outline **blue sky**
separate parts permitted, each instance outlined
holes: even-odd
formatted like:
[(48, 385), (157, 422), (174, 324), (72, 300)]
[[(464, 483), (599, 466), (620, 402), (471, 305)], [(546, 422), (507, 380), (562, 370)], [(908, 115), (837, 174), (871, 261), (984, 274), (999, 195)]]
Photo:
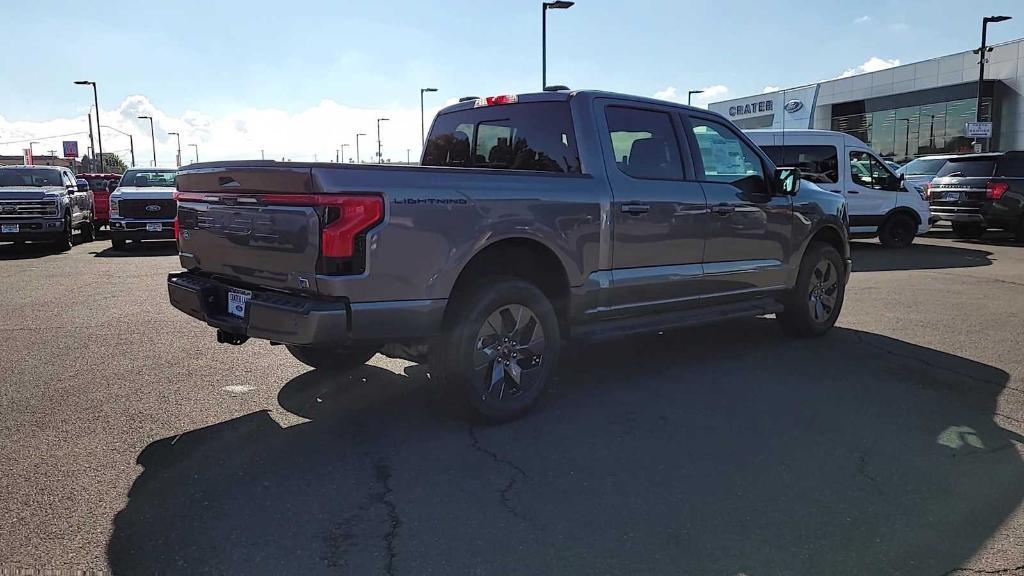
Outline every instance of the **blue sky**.
[[(251, 155), (254, 145), (297, 157), (314, 153), (326, 155), (357, 129), (372, 135), (377, 112), (393, 114), (386, 156), (404, 157), (406, 147), (418, 154), (418, 88), (428, 86), (441, 89), (427, 101), (436, 106), (459, 96), (531, 91), (540, 88), (540, 1), (267, 2), (263, 0), (190, 2), (103, 2), (103, 9), (81, 0), (19, 3), (3, 33), (8, 55), (31, 54), (31, 58), (0, 58), (0, 154), (19, 146), (1, 144), (22, 135), (48, 136), (72, 119), (80, 125), (92, 99), (87, 89), (70, 83), (81, 78), (99, 81), (102, 110), (117, 127), (136, 133), (144, 127), (131, 116), (150, 109), (158, 114), (158, 161), (168, 158), (166, 131), (180, 128), (216, 157)], [(1024, 37), (1024, 5), (1019, 1), (765, 1), (578, 0), (573, 9), (548, 12), (548, 82), (648, 95), (717, 85), (714, 100), (760, 92), (766, 86), (791, 86), (833, 77), (873, 59), (906, 63), (973, 48), (979, 41), (981, 15), (1008, 14), (1017, 19), (990, 26), (990, 43)], [(313, 133), (317, 127), (338, 133), (322, 137)], [(136, 135), (137, 154), (149, 144)], [(292, 123), (299, 132), (282, 134)], [(275, 126), (260, 132), (263, 121)], [(224, 135), (233, 126), (239, 134)]]

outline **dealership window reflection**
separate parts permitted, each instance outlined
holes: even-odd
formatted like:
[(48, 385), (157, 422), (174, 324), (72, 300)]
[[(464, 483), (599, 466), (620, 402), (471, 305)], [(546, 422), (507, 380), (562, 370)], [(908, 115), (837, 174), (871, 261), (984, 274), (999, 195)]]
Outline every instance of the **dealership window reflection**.
[[(969, 98), (960, 100), (834, 117), (832, 121), (832, 129), (850, 134), (865, 142), (884, 158), (903, 163), (922, 155), (946, 153), (972, 152), (974, 139), (965, 136), (965, 124), (975, 118), (976, 99)], [(984, 98), (983, 103), (983, 116), (989, 116), (990, 98)]]

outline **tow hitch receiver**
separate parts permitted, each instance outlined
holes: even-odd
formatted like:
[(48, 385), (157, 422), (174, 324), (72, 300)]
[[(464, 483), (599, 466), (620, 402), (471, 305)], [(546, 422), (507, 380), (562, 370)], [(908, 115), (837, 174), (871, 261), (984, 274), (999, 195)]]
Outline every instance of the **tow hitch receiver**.
[(234, 345), (240, 345), (245, 343), (250, 338), (247, 336), (232, 333), (219, 329), (217, 331), (217, 339), (218, 343), (224, 343)]

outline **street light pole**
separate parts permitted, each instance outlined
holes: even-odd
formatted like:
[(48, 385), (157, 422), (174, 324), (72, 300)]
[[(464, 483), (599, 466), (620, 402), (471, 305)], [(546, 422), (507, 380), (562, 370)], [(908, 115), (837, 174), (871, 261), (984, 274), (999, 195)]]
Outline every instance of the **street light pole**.
[(357, 133), (356, 136), (356, 156), (357, 164), (361, 163), (359, 143), (359, 137), (367, 135), (364, 133)]
[(339, 154), (340, 156), (338, 161), (343, 163), (345, 155), (344, 150), (347, 147), (351, 145), (347, 144), (340, 144), (339, 147)]
[(378, 163), (383, 163), (382, 152), (381, 138), (380, 129), (380, 122), (390, 120), (387, 118), (377, 118), (377, 131), (378, 153), (377, 152), (378, 159)]
[(152, 149), (153, 167), (155, 168), (157, 165), (155, 149), (155, 132), (154, 128), (153, 119), (151, 116), (141, 115), (137, 117), (140, 119), (148, 119), (151, 127), (151, 139)]
[(551, 2), (542, 2), (542, 89), (547, 88), (546, 75), (546, 13), (548, 9), (567, 9), (573, 6), (575, 2), (558, 0)]
[(106, 128), (112, 130), (128, 137), (129, 137), (130, 144), (131, 166), (134, 167), (135, 165), (135, 160), (133, 139), (132, 135), (110, 126), (105, 126), (102, 128)]
[(101, 131), (99, 128), (100, 124), (100, 116), (98, 102), (98, 95), (96, 81), (74, 81), (75, 85), (91, 85), (94, 93), (94, 103), (96, 110), (96, 122), (97, 128), (96, 133), (99, 152), (100, 166), (100, 172), (104, 172), (104, 162)]
[[(984, 75), (985, 65), (987, 58), (987, 25), (990, 23), (997, 23), (1012, 19), (1010, 16), (989, 16), (983, 18), (981, 42), (981, 46), (978, 52), (980, 57), (979, 68), (979, 75), (977, 89), (976, 116), (976, 121), (982, 121), (982, 98)], [(987, 144), (990, 139), (986, 139)]]
[(199, 161), (198, 149), (198, 145), (193, 143), (187, 145), (190, 146), (194, 148), (195, 149), (195, 153), (196, 163), (200, 162)]
[[(91, 155), (94, 148), (92, 118), (91, 112), (87, 114), (89, 127), (89, 138), (90, 142), (89, 146), (90, 148), (89, 152)], [(90, 163), (89, 169), (94, 169), (95, 163), (95, 157), (92, 157)]]
[(424, 93), (429, 92), (435, 92), (438, 90), (435, 88), (420, 88), (421, 112), (421, 146), (425, 140), (425, 124), (424, 101)]
[(176, 132), (168, 132), (168, 135), (175, 135), (177, 142), (177, 154), (176, 158), (177, 166), (180, 167), (181, 165), (181, 157), (180, 138), (180, 134)]
[(704, 90), (689, 90), (687, 96), (687, 105), (691, 105), (692, 95), (696, 94), (700, 94), (704, 92)]

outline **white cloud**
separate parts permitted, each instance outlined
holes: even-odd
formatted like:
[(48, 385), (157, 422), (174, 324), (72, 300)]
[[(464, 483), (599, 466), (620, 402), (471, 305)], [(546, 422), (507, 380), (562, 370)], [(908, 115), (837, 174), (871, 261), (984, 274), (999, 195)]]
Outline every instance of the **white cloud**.
[[(154, 120), (158, 165), (174, 166), (177, 142), (167, 131), (181, 133), (182, 155), (187, 162), (195, 154), (189, 143), (198, 143), (200, 160), (246, 159), (259, 158), (262, 148), (268, 160), (285, 158), (300, 161), (333, 161), (340, 144), (350, 144), (345, 150), (345, 157), (355, 158), (355, 132), (366, 133), (360, 140), (360, 155), (363, 161), (371, 161), (376, 151), (376, 118), (390, 118), (381, 124), (383, 158), (397, 162), (406, 160), (406, 148), (415, 159), (420, 153), (420, 113), (419, 108), (354, 108), (327, 98), (311, 108), (293, 113), (271, 108), (243, 108), (222, 116), (214, 116), (198, 111), (187, 111), (178, 116), (166, 113), (141, 94), (125, 98), (114, 110), (100, 110), (103, 125), (132, 134), (134, 139), (136, 163), (143, 166), (150, 165), (152, 154), (148, 121), (137, 119), (138, 115), (152, 115)], [(88, 141), (86, 117), (83, 115), (36, 122), (10, 120), (0, 115), (0, 154), (19, 155), (31, 139), (39, 142), (35, 147), (36, 154), (45, 154), (49, 149), (61, 150), (61, 140), (78, 140), (81, 154), (86, 152)], [(110, 129), (103, 128), (104, 152), (116, 152), (127, 164), (130, 160), (128, 138)], [(439, 107), (426, 110), (427, 125)]]
[(762, 94), (765, 94), (780, 91), (781, 87), (777, 86), (773, 86), (769, 85), (770, 86), (765, 86), (762, 91)]
[(861, 24), (869, 22), (871, 20), (871, 16), (868, 15), (864, 15), (859, 17), (855, 18), (853, 22), (856, 24)]
[(860, 65), (846, 70), (836, 78), (843, 78), (869, 72), (873, 72), (890, 68), (895, 67), (900, 65), (900, 59), (884, 59), (876, 56), (872, 56), (866, 61)]
[[(692, 98), (692, 104), (698, 107), (707, 108), (709, 102), (716, 101), (724, 99), (729, 92), (728, 87), (718, 84), (701, 88), (702, 93), (694, 94)], [(653, 97), (659, 99), (683, 103), (687, 100), (687, 93), (678, 93), (675, 87), (670, 86), (655, 93)]]

